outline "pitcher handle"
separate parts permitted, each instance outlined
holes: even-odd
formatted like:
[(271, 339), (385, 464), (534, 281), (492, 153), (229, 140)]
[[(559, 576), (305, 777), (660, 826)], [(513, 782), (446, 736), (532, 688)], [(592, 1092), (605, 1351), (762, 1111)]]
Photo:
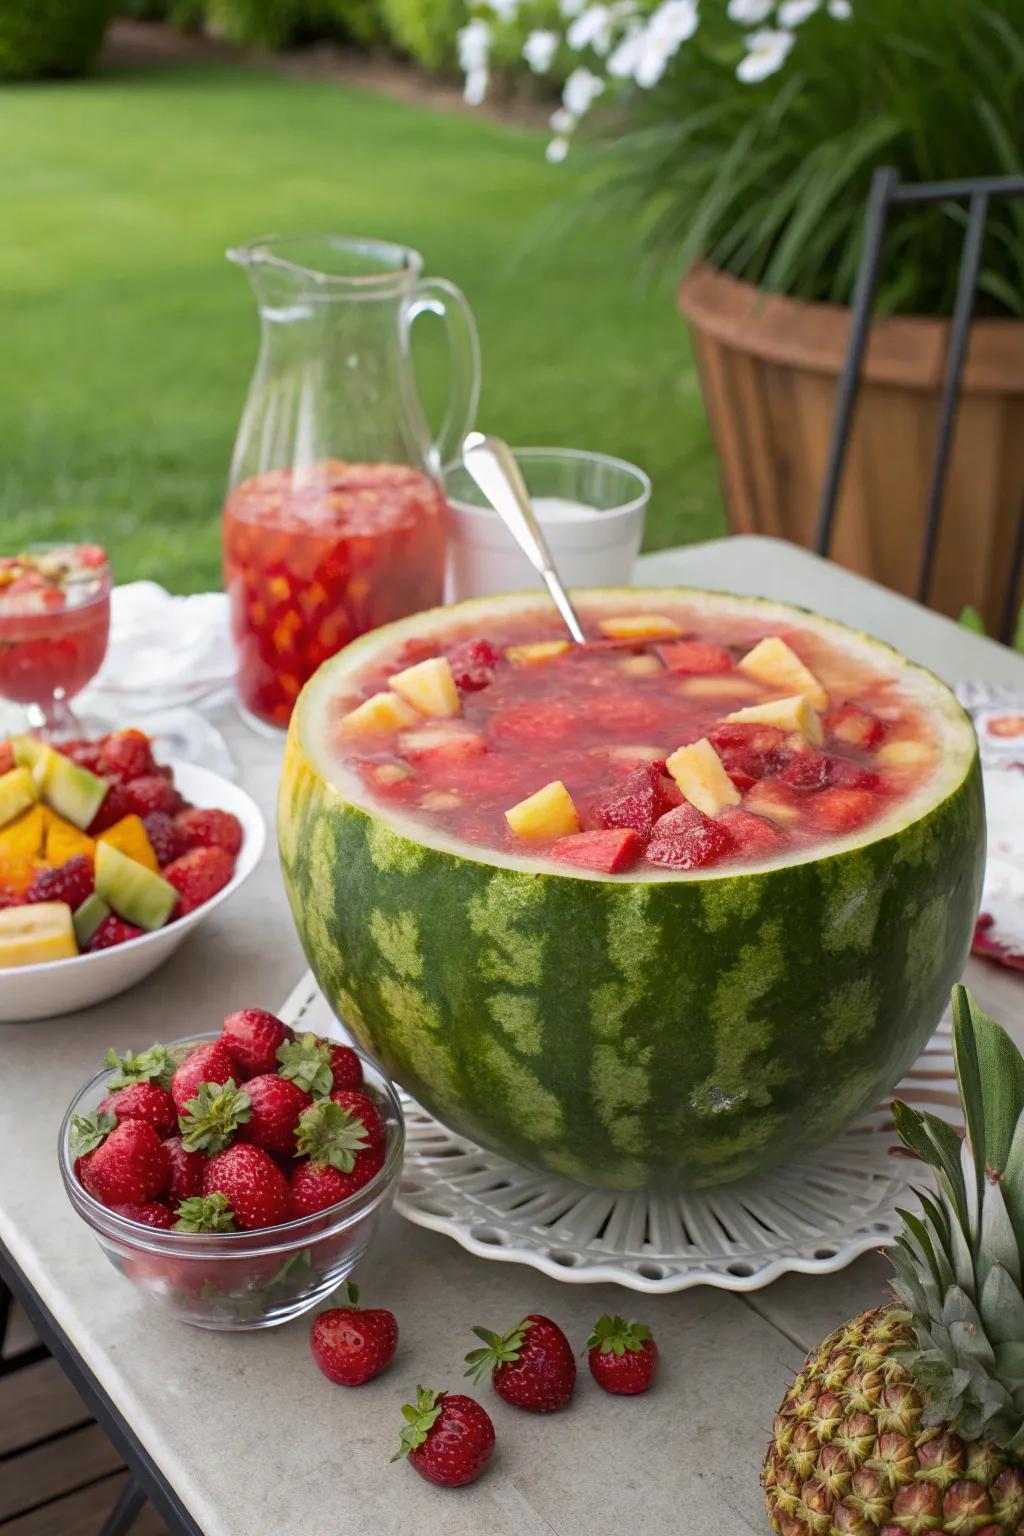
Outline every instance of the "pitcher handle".
[(447, 333), (451, 384), (448, 404), (439, 434), (432, 444), (438, 470), (459, 457), (463, 440), (474, 425), (479, 399), (481, 376), (479, 337), (473, 313), (462, 291), (450, 281), (438, 277), (420, 280), (404, 311), (407, 330), (422, 313), (431, 313), (444, 320)]

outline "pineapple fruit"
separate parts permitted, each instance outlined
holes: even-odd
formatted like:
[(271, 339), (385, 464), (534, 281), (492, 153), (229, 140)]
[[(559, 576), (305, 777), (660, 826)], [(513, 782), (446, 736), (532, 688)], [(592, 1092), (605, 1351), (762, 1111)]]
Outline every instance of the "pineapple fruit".
[(738, 669), (760, 682), (784, 692), (804, 694), (816, 709), (823, 710), (828, 707), (828, 694), (818, 679), (784, 640), (777, 636), (763, 639), (737, 663)]
[(506, 647), (505, 656), (513, 665), (522, 666), (535, 665), (557, 657), (569, 649), (570, 642), (561, 640), (526, 643)]
[(342, 730), (349, 733), (373, 733), (400, 730), (415, 723), (422, 718), (418, 711), (397, 694), (389, 691), (381, 691), (368, 698), (342, 718), (340, 725)]
[(724, 716), (724, 722), (732, 723), (772, 725), (784, 731), (798, 731), (813, 745), (820, 746), (825, 738), (819, 716), (803, 693), (793, 696), (743, 708)]
[(600, 620), (598, 627), (604, 638), (631, 640), (663, 639), (680, 638), (684, 632), (680, 625), (665, 615), (642, 613), (628, 616), (618, 616)]
[(967, 1132), (963, 1143), (947, 1122), (898, 1102), (893, 1106), (897, 1129), (903, 1143), (937, 1171), (937, 1190), (921, 1194), (921, 1214), (903, 1212), (904, 1228), (894, 1251), (893, 1300), (839, 1328), (810, 1354), (780, 1407), (761, 1475), (769, 1518), (778, 1536), (1024, 1536), (1024, 1296), (1021, 1289), (1024, 1240), (1024, 1059), (1006, 1033), (958, 986), (953, 995), (955, 1061)]
[(707, 816), (714, 817), (727, 806), (740, 804), (741, 797), (709, 740), (703, 738), (697, 741), (679, 748), (667, 758), (666, 767), (685, 799)]
[(459, 694), (449, 662), (446, 657), (438, 656), (427, 659), (388, 678), (390, 688), (421, 714), (430, 718), (450, 718), (459, 715), (461, 709)]
[(530, 840), (547, 840), (579, 832), (580, 824), (575, 806), (567, 789), (561, 781), (557, 780), (546, 785), (505, 812), (505, 819), (511, 830), (519, 837)]

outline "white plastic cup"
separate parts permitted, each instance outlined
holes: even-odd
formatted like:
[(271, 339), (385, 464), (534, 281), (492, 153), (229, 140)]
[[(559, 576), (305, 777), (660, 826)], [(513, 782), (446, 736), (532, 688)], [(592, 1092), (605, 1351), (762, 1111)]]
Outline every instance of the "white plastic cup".
[[(650, 492), (650, 479), (642, 470), (624, 460), (583, 450), (527, 447), (513, 450), (560, 576), (568, 587), (628, 586), (641, 543)], [(444, 482), (449, 507), (447, 585), (446, 594), (449, 601), (538, 587), (541, 580), (497, 514), (489, 506), (460, 462), (445, 469)]]

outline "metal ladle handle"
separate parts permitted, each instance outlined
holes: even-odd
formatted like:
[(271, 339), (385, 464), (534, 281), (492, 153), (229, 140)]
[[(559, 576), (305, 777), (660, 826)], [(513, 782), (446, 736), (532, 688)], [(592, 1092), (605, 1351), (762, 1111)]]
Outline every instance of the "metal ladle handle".
[(484, 496), (497, 513), (544, 582), (573, 640), (583, 644), (586, 638), (572, 603), (555, 567), (541, 528), (534, 512), (516, 460), (505, 440), (473, 431), (465, 439), (461, 450), (464, 467)]

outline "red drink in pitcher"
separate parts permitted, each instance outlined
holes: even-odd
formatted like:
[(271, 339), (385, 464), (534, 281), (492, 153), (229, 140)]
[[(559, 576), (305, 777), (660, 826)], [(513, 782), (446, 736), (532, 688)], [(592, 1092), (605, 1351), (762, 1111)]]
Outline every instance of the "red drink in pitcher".
[(227, 497), (223, 517), (224, 570), (238, 663), (237, 686), (242, 705), (253, 715), (272, 726), (286, 727), (301, 686), (323, 662), (362, 632), (441, 601), (445, 551), (443, 495), (430, 475), (409, 466), (328, 460), (302, 473), (288, 469), (271, 471), (245, 479)]

